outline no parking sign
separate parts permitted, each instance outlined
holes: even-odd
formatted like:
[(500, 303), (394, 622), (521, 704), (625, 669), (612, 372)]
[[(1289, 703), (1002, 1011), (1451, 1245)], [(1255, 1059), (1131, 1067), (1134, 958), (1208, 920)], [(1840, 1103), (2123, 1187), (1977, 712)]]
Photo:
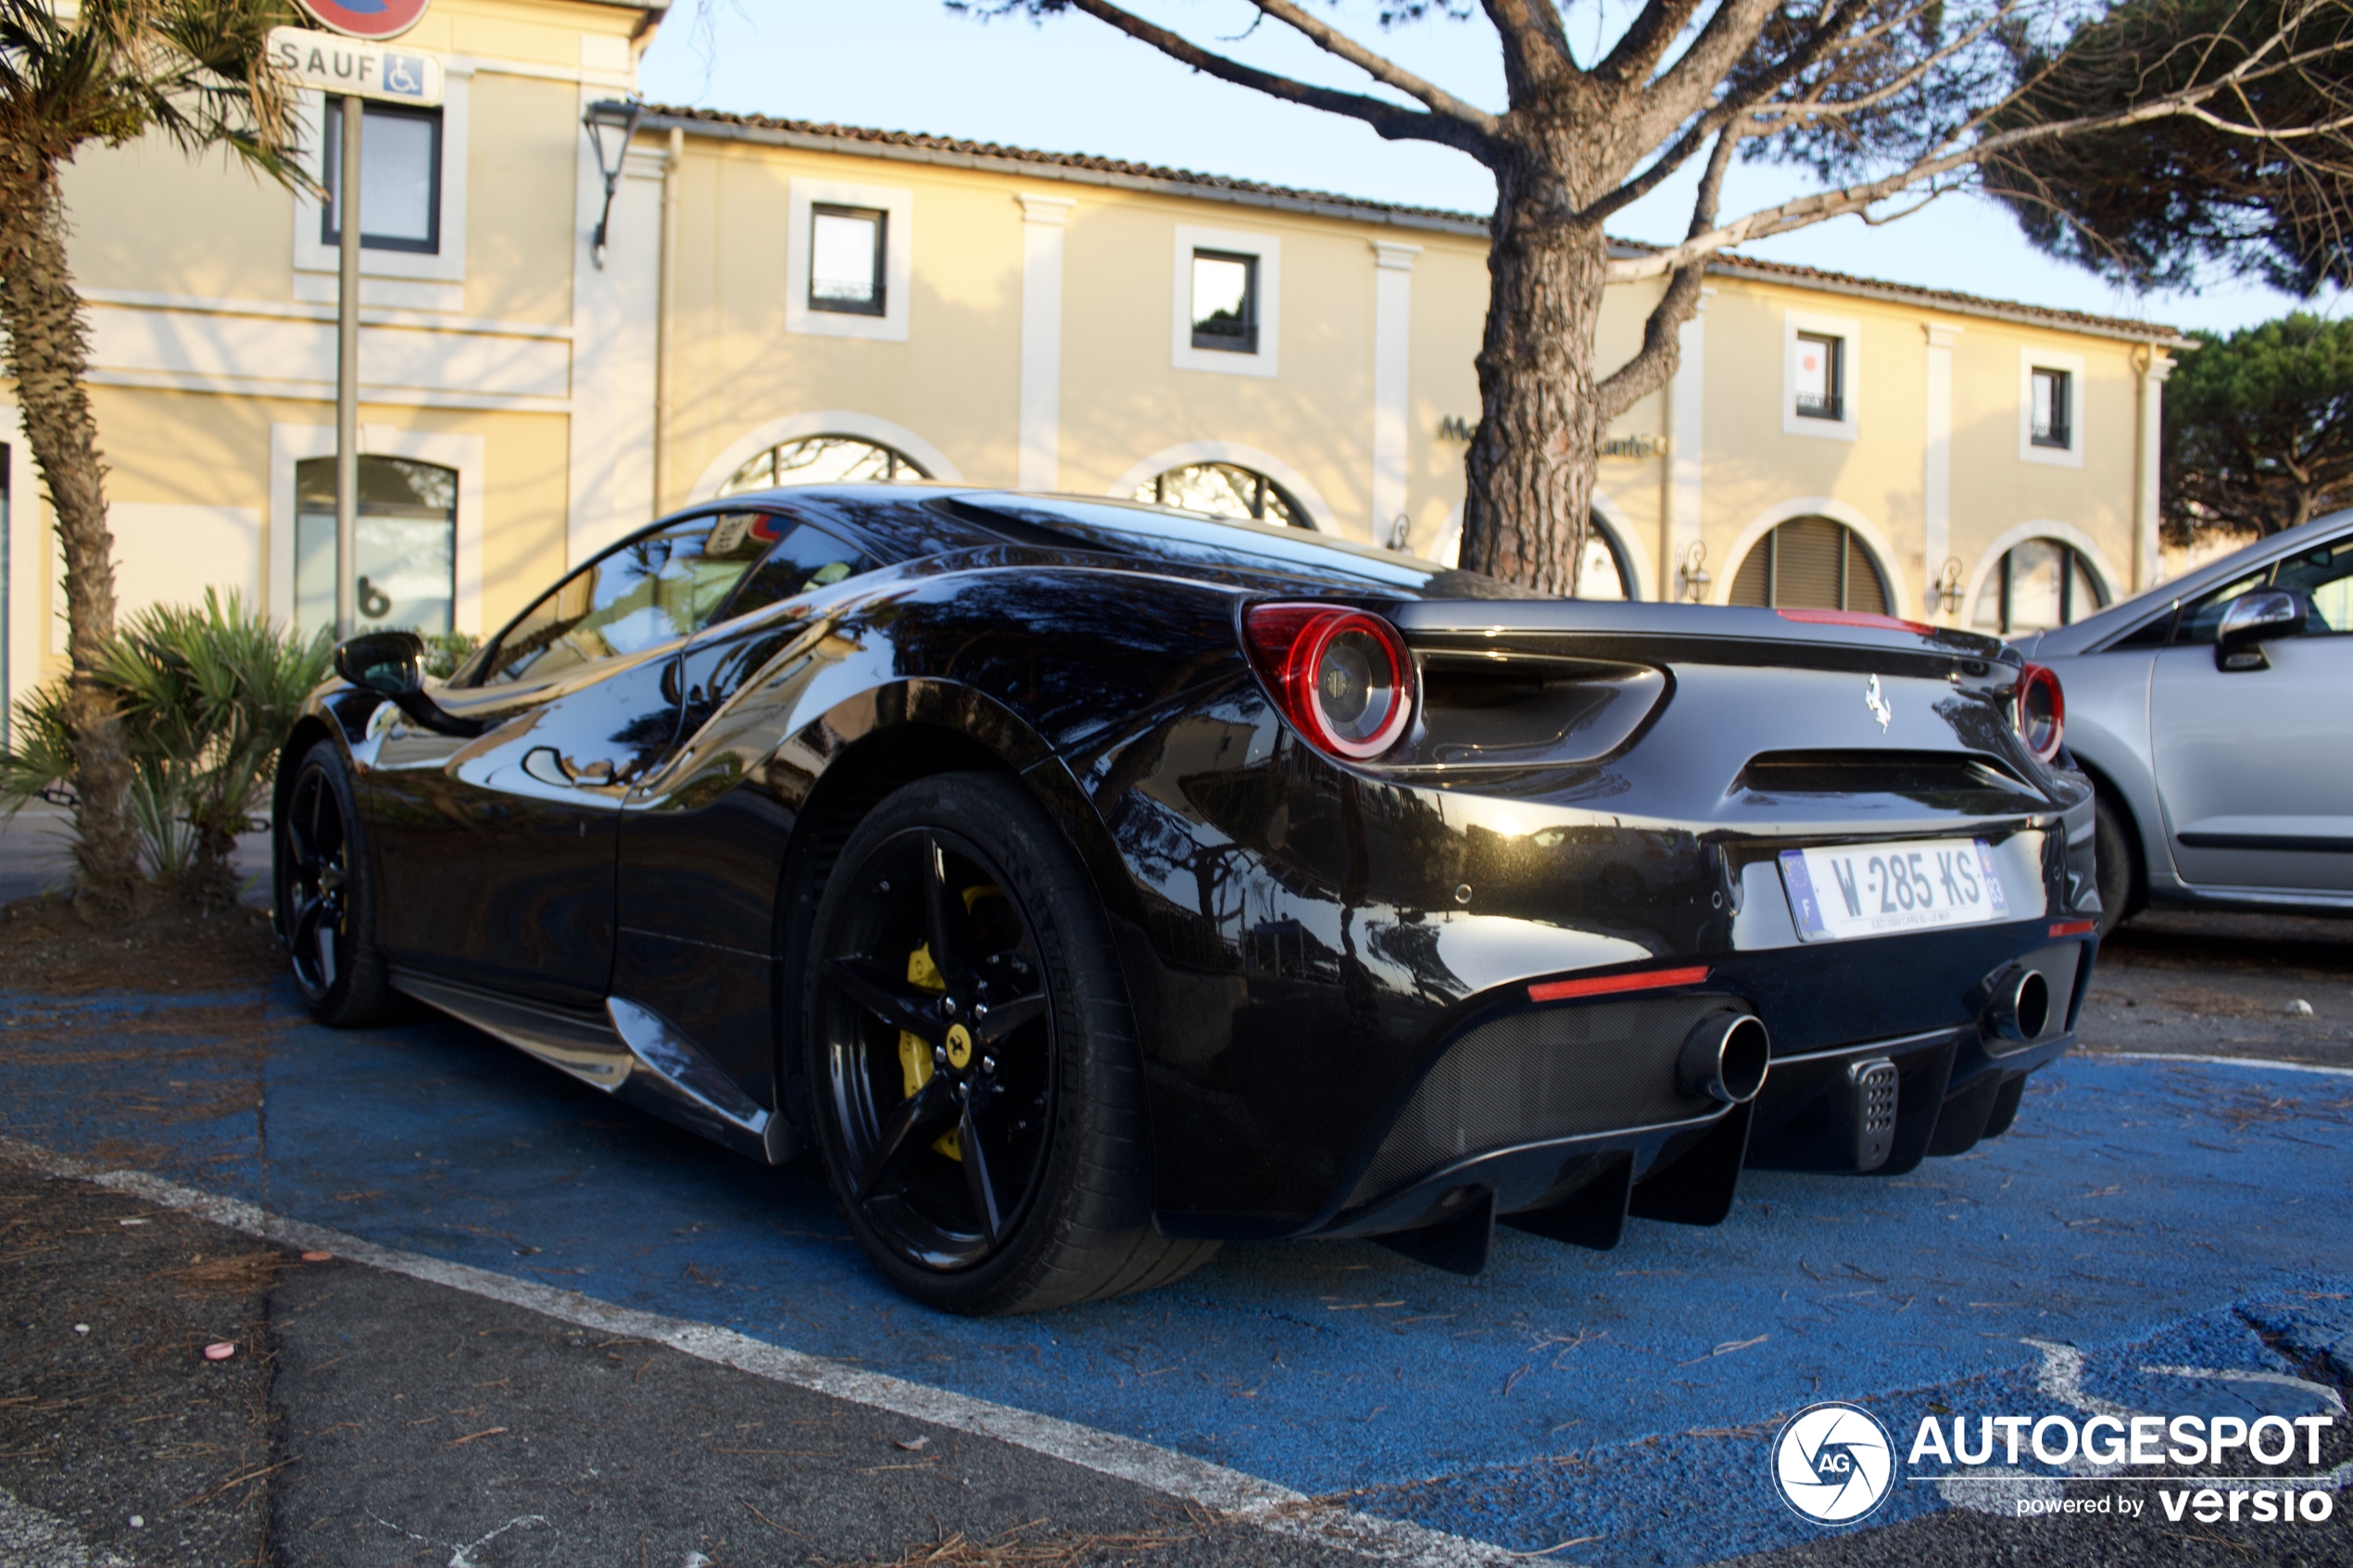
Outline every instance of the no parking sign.
[(345, 35), (368, 40), (383, 40), (397, 37), (415, 26), (424, 14), (430, 0), (297, 0), (302, 8), (322, 27)]

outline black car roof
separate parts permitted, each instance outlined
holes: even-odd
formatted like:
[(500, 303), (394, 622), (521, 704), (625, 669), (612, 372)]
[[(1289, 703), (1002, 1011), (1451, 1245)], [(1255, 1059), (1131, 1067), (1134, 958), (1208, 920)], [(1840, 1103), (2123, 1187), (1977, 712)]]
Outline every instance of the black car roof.
[(873, 547), (903, 560), (1008, 544), (1197, 568), (1204, 566), (1340, 581), (1403, 597), (1525, 597), (1527, 590), (1403, 554), (1350, 543), (1317, 533), (1115, 499), (952, 486), (878, 483), (791, 487), (729, 497), (734, 503), (761, 502), (828, 515), (865, 534)]

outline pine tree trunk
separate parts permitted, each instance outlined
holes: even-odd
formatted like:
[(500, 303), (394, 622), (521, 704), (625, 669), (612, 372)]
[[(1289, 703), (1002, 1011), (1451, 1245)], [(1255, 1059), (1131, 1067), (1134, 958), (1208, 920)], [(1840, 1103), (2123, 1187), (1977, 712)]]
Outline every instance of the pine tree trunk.
[(1461, 565), (1546, 593), (1573, 596), (1588, 529), (1602, 429), (1592, 357), (1605, 280), (1606, 241), (1599, 227), (1574, 227), (1547, 213), (1568, 206), (1564, 194), (1545, 201), (1548, 174), (1523, 165), (1498, 169), (1498, 198), (1490, 253), (1491, 299), (1478, 367), (1482, 415), (1469, 451)]
[(79, 903), (86, 915), (118, 918), (128, 912), (140, 884), (138, 840), (127, 806), (132, 772), (122, 725), (100, 674), (105, 648), (114, 634), (116, 603), (100, 454), (85, 386), (87, 331), (69, 271), (64, 243), (65, 227), (53, 169), (37, 152), (18, 145), (0, 149), (0, 321), (8, 334), (8, 369), (16, 383), (29, 445), (52, 503), (64, 562), (71, 671), (66, 720), (73, 738), (78, 819)]

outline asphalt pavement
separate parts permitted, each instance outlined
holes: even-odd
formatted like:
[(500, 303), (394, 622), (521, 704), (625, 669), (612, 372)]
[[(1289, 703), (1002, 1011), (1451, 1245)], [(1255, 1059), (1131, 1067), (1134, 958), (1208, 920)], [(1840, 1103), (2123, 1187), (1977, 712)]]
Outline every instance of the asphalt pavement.
[[(2345, 1515), (2291, 1524), (2165, 1518), (2156, 1480), (2028, 1461), (1990, 1488), (1910, 1471), (1862, 1525), (1828, 1532), (1785, 1507), (1770, 1482), (1772, 1439), (1791, 1412), (1819, 1400), (1854, 1400), (1905, 1440), (1929, 1414), (2154, 1412), (2331, 1417), (2325, 1449), (2276, 1477), (2337, 1498), (2352, 1474), (2341, 1390), (2353, 1380), (2353, 1075), (2352, 926), (2313, 922), (2188, 922), (2168, 915), (2131, 925), (2103, 958), (2077, 1055), (2039, 1076), (2009, 1136), (1892, 1180), (1751, 1173), (1730, 1221), (1708, 1231), (1638, 1223), (1617, 1252), (1592, 1254), (1512, 1234), (1485, 1277), (1463, 1283), (1365, 1244), (1236, 1247), (1173, 1289), (1042, 1318), (977, 1323), (929, 1315), (888, 1293), (862, 1262), (811, 1172), (761, 1170), (646, 1119), (442, 1019), (356, 1036), (316, 1030), (283, 984), (172, 997), (0, 995), (0, 1562), (447, 1564), (1096, 1561), (1164, 1563), (1511, 1561), (1685, 1565), (1741, 1557), (1809, 1563), (2353, 1562)], [(2020, 1517), (2022, 1498), (2142, 1499), (2143, 1512)]]

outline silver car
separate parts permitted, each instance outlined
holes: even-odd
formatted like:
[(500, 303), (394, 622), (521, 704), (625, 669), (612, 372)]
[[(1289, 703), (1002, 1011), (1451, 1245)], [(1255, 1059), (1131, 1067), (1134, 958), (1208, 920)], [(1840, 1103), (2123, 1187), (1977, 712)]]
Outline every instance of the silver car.
[(2353, 914), (2353, 509), (2279, 533), (2076, 623), (2015, 639), (2026, 657), (2057, 673), (2065, 703), (2065, 746), (2097, 787), (2097, 871), (2104, 933), (2144, 907), (2171, 905)]

